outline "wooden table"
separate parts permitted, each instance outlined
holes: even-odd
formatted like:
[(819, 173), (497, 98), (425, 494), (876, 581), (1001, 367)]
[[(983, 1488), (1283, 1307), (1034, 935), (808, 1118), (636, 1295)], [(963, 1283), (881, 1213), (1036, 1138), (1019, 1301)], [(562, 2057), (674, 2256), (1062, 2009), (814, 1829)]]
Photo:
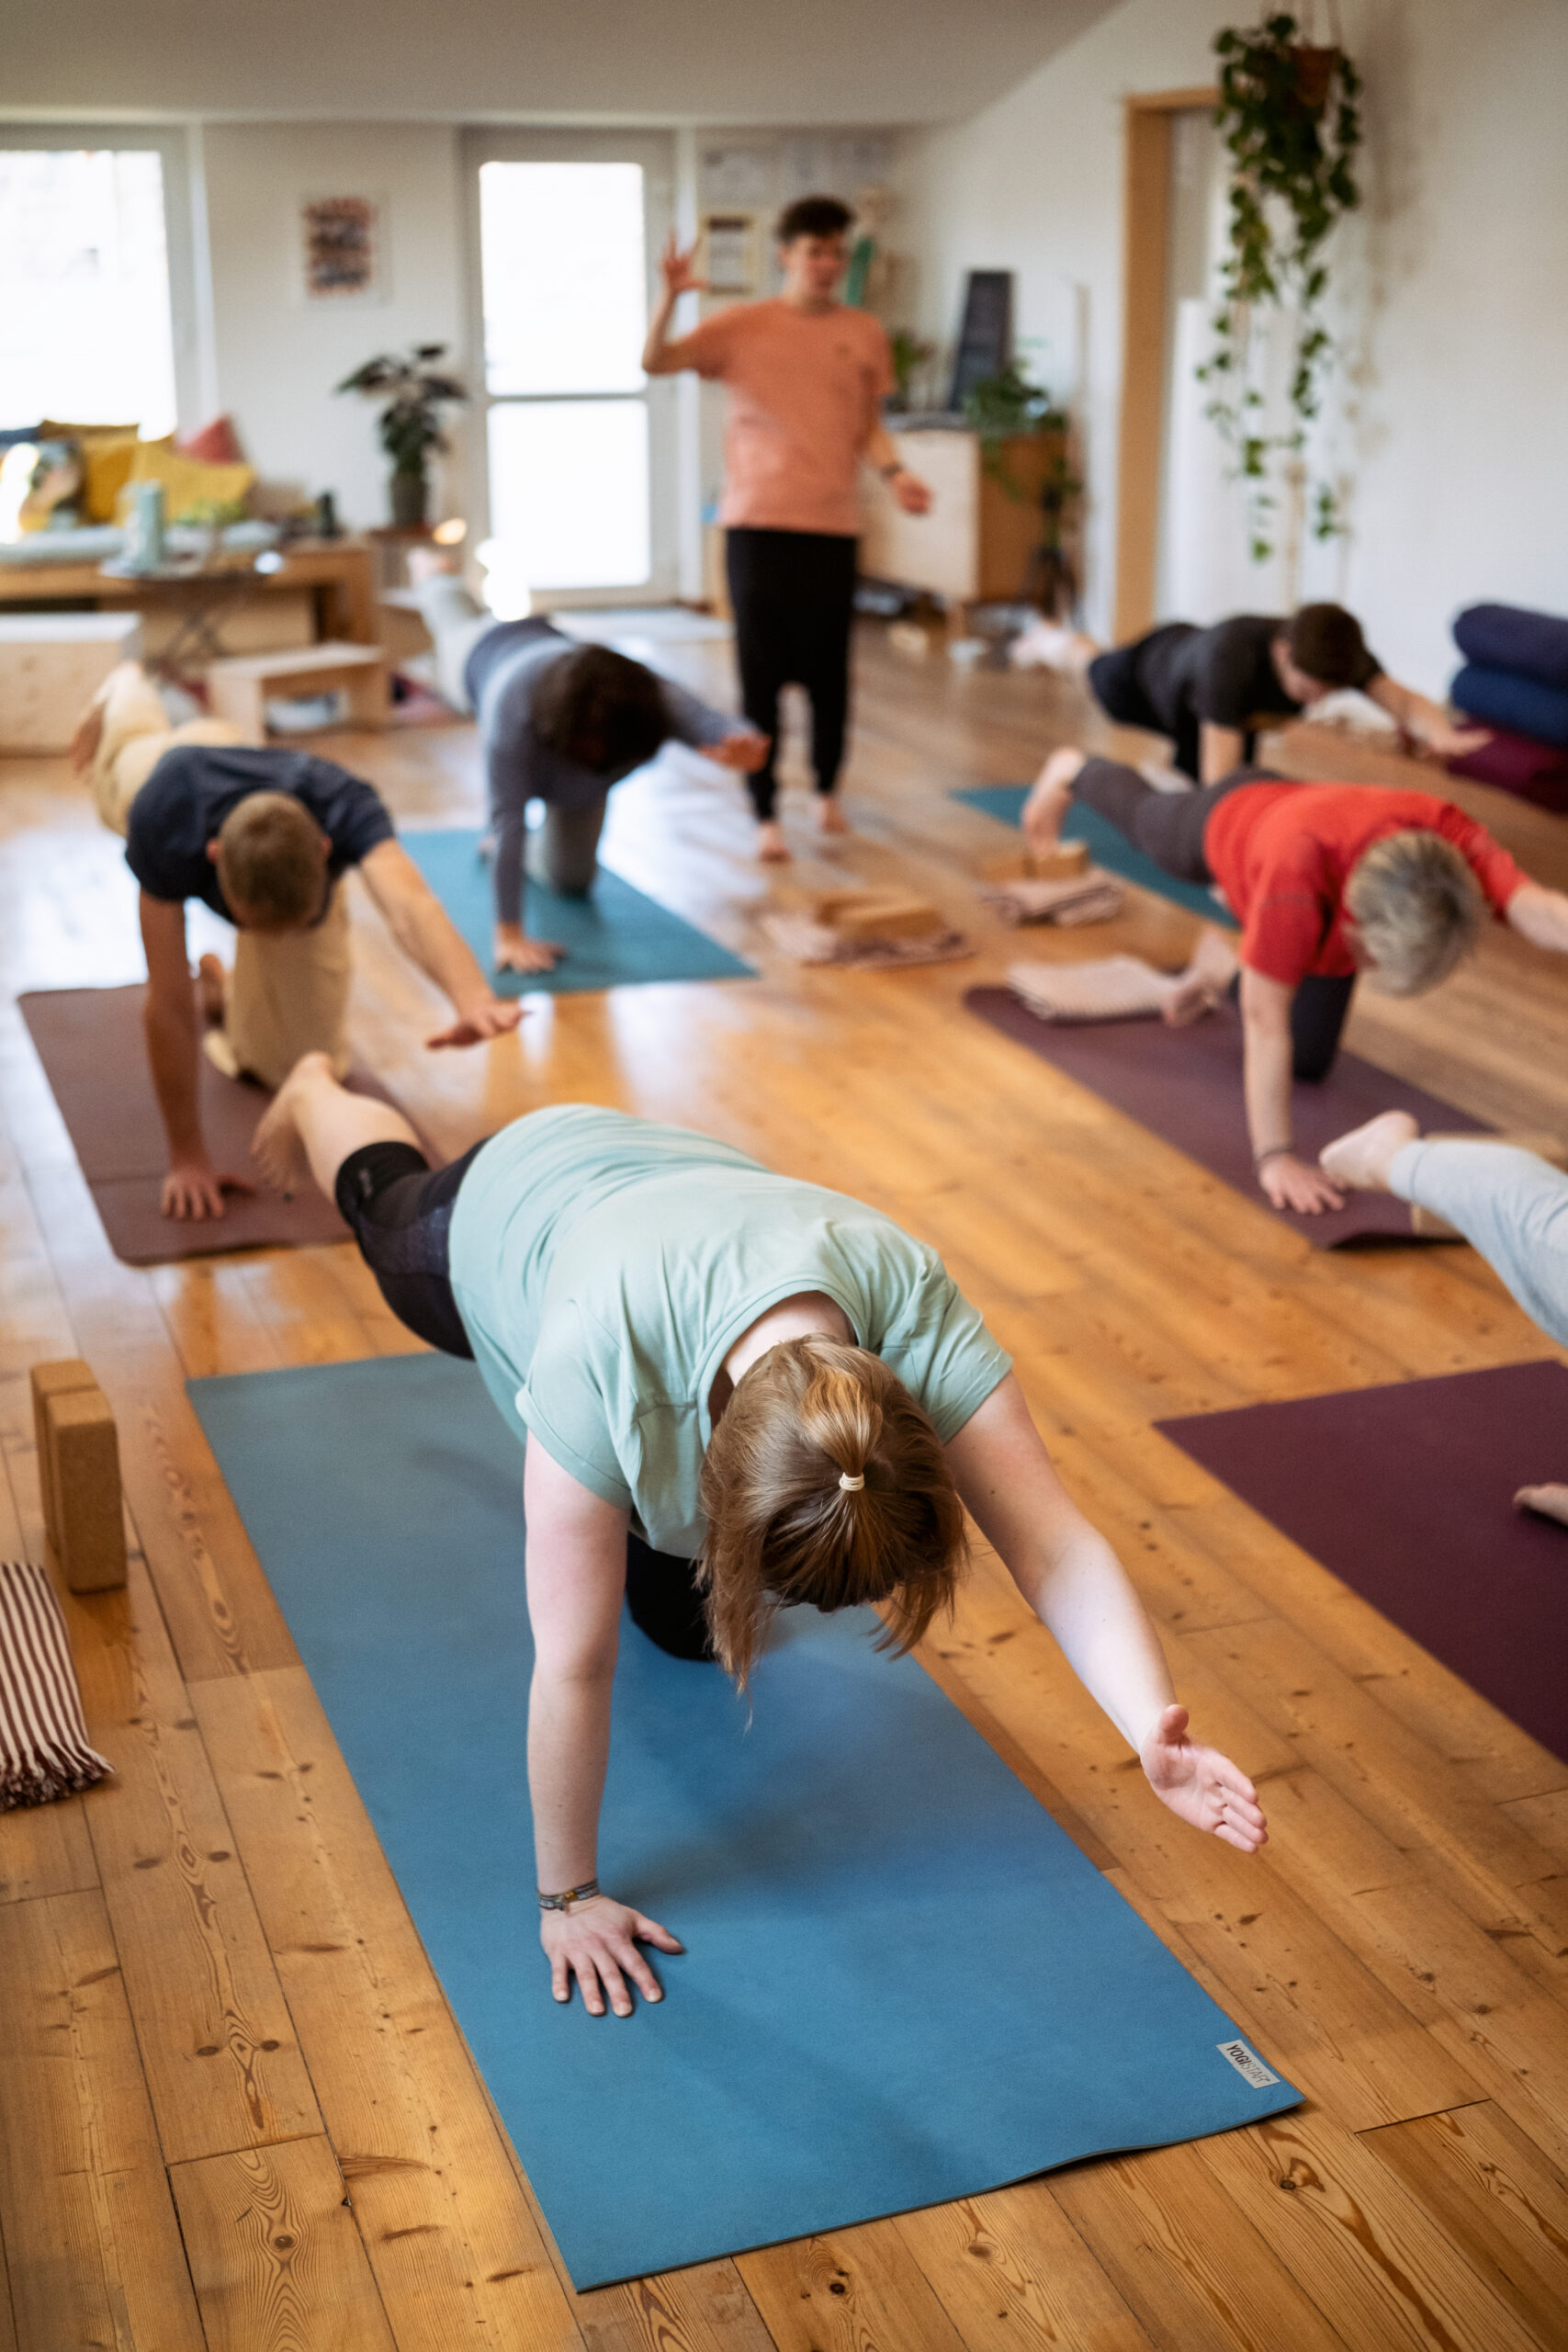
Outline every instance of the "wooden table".
[(363, 538), (345, 538), (334, 541), (299, 540), (279, 548), (280, 565), (268, 574), (254, 571), (254, 554), (227, 556), (182, 578), (142, 579), (107, 575), (94, 562), (0, 567), (0, 605), (45, 608), (166, 610), (197, 604), (231, 579), (246, 604), (308, 591), (314, 607), (316, 639), (370, 644), (377, 640), (372, 549)]

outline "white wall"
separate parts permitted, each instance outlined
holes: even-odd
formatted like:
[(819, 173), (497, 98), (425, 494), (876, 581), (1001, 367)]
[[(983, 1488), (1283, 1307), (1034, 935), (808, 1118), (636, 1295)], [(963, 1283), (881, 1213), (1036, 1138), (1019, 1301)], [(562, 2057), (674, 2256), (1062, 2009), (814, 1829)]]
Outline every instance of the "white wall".
[[(1344, 0), (1345, 40), (1365, 77), (1364, 214), (1344, 231), (1337, 278), (1351, 306), (1345, 323), (1351, 402), (1343, 441), (1351, 476), (1350, 539), (1314, 557), (1308, 589), (1343, 596), (1364, 617), (1373, 646), (1396, 674), (1434, 692), (1455, 666), (1447, 625), (1461, 605), (1483, 597), (1568, 608), (1568, 475), (1562, 426), (1568, 384), (1568, 155), (1561, 124), (1568, 72), (1568, 7), (1555, 0)], [(1127, 0), (1010, 93), (961, 127), (911, 136), (901, 147), (897, 242), (919, 256), (922, 328), (951, 336), (966, 268), (1009, 267), (1017, 273), (1018, 328), (1039, 375), (1078, 406), (1088, 458), (1088, 625), (1103, 634), (1111, 611), (1122, 294), (1122, 102), (1125, 95), (1213, 82), (1212, 33), (1244, 12), (1211, 0)]]
[[(344, 523), (361, 526), (387, 521), (386, 463), (376, 440), (376, 407), (355, 396), (333, 396), (332, 388), (368, 356), (416, 341), (446, 342), (458, 375), (475, 380), (466, 341), (464, 246), (457, 131), (439, 125), (274, 124), (209, 125), (202, 134), (212, 295), (212, 382), (220, 406), (233, 415), (246, 451), (266, 482), (291, 484), (311, 498), (325, 488), (337, 492)], [(344, 303), (304, 302), (299, 285), (299, 208), (302, 197), (348, 193), (370, 194), (381, 202), (388, 300)], [(435, 478), (439, 513), (464, 511), (460, 427), (456, 456)]]

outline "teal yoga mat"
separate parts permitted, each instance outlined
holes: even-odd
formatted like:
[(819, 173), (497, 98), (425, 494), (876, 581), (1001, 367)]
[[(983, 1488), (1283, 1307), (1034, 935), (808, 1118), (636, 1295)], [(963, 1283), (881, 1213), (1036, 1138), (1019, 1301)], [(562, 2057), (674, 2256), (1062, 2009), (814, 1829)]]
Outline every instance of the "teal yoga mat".
[[(500, 994), (578, 992), (659, 981), (755, 978), (755, 968), (602, 865), (587, 898), (564, 897), (527, 882), (525, 922), (530, 934), (559, 942), (568, 953), (552, 973), (491, 976)], [(479, 855), (479, 832), (472, 829), (404, 830), (399, 838), (485, 969), (490, 972), (493, 913), (491, 869)]]
[(667, 1658), (624, 1623), (600, 1863), (604, 1882), (680, 1934), (688, 1954), (657, 1962), (668, 1996), (623, 2021), (554, 2004), (537, 1942), (524, 1751), (531, 1648), (525, 1602), (520, 1447), (497, 1417), (470, 1365), (417, 1355), (191, 1383), (195, 1405), (452, 2005), (580, 2290), (973, 2193), (1089, 2155), (1210, 2134), (1282, 2111), (1299, 2101), (919, 1668), (872, 1649), (872, 1614), (789, 1616), (753, 1679), (754, 1718), (716, 1668)]
[[(1174, 879), (1132, 845), (1097, 809), (1076, 804), (1070, 808), (1064, 829), (1066, 839), (1087, 842), (1095, 864), (1218, 925), (1235, 928), (1234, 918), (1205, 888)], [(1020, 827), (1029, 786), (990, 786), (958, 789), (951, 796), (1014, 828)]]

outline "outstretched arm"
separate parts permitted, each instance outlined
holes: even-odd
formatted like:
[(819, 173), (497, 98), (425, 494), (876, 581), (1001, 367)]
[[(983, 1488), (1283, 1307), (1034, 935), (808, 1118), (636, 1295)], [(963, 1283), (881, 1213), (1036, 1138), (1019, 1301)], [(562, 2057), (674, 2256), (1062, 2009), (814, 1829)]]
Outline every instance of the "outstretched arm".
[(1014, 1375), (1010, 1374), (947, 1447), (948, 1456), (964, 1502), (1085, 1686), (1137, 1753), (1156, 1795), (1181, 1817), (1250, 1854), (1268, 1835), (1253, 1785), (1226, 1757), (1187, 1737), (1187, 1713), (1177, 1702), (1159, 1639), (1114, 1550), (1083, 1517), (1060, 1484)]
[(1381, 673), (1364, 688), (1369, 697), (1389, 713), (1406, 735), (1438, 756), (1460, 756), (1480, 748), (1491, 740), (1489, 730), (1456, 723), (1445, 707)]
[(1568, 953), (1568, 894), (1528, 879), (1508, 900), (1506, 918), (1509, 925), (1532, 944), (1545, 949)]
[(1343, 1206), (1343, 1196), (1320, 1169), (1296, 1157), (1292, 1138), (1292, 988), (1244, 966), (1240, 991), (1244, 1035), (1244, 1084), (1247, 1124), (1258, 1183), (1274, 1207), (1312, 1215)]
[(682, 249), (676, 232), (671, 231), (660, 256), (660, 270), (663, 282), (662, 292), (651, 318), (640, 362), (645, 373), (650, 376), (677, 372), (686, 364), (679, 355), (679, 344), (671, 345), (669, 332), (677, 302), (684, 292), (705, 290), (705, 282), (696, 276), (693, 267), (695, 247)]
[[(541, 1892), (558, 1894), (592, 1881), (597, 1874), (597, 1829), (609, 1745), (612, 1695), (626, 1569), (627, 1512), (600, 1499), (570, 1476), (530, 1435), (525, 1474), (528, 1609), (536, 1651), (529, 1703), (528, 1774), (534, 1813), (537, 1883)], [(606, 2000), (619, 2017), (631, 2013), (627, 1977), (650, 2001), (661, 1998), (660, 1988), (637, 1944), (643, 1940), (669, 1952), (682, 1949), (670, 1931), (607, 1894), (597, 1894), (563, 1911), (541, 1913), (541, 1940), (551, 1966), (554, 1997), (567, 2001), (574, 1975), (590, 2013), (603, 2015)]]
[(402, 951), (446, 994), (458, 1018), (448, 1027), (425, 1040), (428, 1047), (467, 1046), (515, 1030), (524, 1013), (521, 1005), (495, 998), (477, 960), (409, 855), (396, 841), (380, 842), (361, 862), (359, 871)]
[(224, 1191), (249, 1193), (253, 1188), (245, 1179), (213, 1168), (201, 1126), (198, 1085), (200, 1038), (186, 949), (184, 903), (156, 899), (143, 889), (140, 899), (140, 919), (149, 970), (143, 1021), (150, 1069), (168, 1145), (170, 1167), (162, 1187), (161, 1206), (164, 1216), (198, 1221), (224, 1216)]

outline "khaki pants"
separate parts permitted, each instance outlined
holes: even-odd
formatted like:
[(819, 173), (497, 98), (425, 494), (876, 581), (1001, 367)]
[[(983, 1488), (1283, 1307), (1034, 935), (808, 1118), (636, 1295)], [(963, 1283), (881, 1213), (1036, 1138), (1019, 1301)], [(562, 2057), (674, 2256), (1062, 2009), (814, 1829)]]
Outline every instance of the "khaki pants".
[[(249, 1074), (275, 1089), (304, 1052), (320, 1049), (331, 1055), (339, 1077), (347, 1069), (346, 1015), (351, 973), (350, 930), (342, 885), (333, 888), (324, 918), (308, 931), (276, 933), (239, 931), (232, 972), (226, 976), (224, 1022), (208, 1032), (204, 1043), (210, 1060), (228, 1075)], [(165, 752), (183, 744), (229, 745), (243, 741), (240, 730), (223, 720), (197, 720), (171, 729), (162, 699), (139, 665), (127, 663), (112, 673), (106, 689), (104, 727), (89, 778), (96, 805), (105, 824), (124, 837), (135, 797)]]

